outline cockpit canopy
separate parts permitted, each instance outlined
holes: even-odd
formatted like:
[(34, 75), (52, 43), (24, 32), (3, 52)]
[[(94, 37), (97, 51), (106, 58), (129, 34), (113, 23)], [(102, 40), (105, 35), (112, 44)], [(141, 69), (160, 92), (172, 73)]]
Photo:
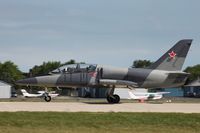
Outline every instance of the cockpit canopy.
[(65, 73), (80, 72), (91, 72), (96, 70), (97, 65), (95, 64), (69, 64), (71, 65), (66, 65), (62, 66), (57, 69), (56, 69), (51, 72), (50, 73), (50, 74)]

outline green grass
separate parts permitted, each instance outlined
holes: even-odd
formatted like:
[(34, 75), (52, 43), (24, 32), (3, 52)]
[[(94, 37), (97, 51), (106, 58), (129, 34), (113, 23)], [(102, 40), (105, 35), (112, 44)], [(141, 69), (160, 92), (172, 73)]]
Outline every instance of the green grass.
[(200, 114), (186, 114), (164, 113), (61, 113), (47, 112), (49, 113), (41, 112), (22, 112), (12, 113), (4, 112), (0, 114), (0, 133), (44, 133), (70, 133), (74, 132), (89, 133), (111, 133), (115, 132), (120, 133), (129, 133), (127, 132), (134, 133), (200, 133)]

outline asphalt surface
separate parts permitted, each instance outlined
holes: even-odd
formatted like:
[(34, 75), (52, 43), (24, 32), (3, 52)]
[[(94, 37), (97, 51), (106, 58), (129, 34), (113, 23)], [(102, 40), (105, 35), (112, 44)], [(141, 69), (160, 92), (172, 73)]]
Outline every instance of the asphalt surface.
[(117, 104), (97, 103), (86, 103), (66, 102), (68, 103), (62, 102), (52, 102), (48, 103), (44, 102), (0, 102), (0, 112), (11, 112), (26, 111), (30, 112), (34, 111), (35, 112), (164, 112), (162, 113), (167, 112), (188, 113), (200, 113), (200, 104), (196, 103), (195, 104), (189, 103), (190, 104), (182, 103), (168, 103), (160, 104), (140, 103), (125, 103)]

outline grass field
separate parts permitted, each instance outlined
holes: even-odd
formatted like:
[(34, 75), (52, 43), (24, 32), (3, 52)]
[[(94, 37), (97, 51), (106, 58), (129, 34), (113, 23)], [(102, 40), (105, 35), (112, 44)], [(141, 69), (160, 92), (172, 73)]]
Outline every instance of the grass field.
[(6, 113), (0, 113), (0, 133), (44, 133), (78, 133), (76, 132), (85, 133), (111, 133), (115, 132), (120, 133), (176, 133), (200, 133), (200, 114), (190, 114), (156, 113), (53, 113), (55, 112), (50, 113), (38, 112), (40, 113), (32, 112), (24, 112), (10, 113), (4, 112)]

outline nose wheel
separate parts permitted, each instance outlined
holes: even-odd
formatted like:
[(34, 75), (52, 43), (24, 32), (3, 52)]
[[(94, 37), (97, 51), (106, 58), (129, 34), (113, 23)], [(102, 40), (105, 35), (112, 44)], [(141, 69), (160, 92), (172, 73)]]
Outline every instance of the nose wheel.
[(113, 103), (111, 104), (115, 103), (119, 103), (120, 101), (120, 97), (118, 95), (114, 95), (112, 96), (107, 96), (107, 99), (108, 103)]
[(51, 101), (51, 97), (49, 96), (45, 96), (44, 99), (46, 102), (50, 102)]

